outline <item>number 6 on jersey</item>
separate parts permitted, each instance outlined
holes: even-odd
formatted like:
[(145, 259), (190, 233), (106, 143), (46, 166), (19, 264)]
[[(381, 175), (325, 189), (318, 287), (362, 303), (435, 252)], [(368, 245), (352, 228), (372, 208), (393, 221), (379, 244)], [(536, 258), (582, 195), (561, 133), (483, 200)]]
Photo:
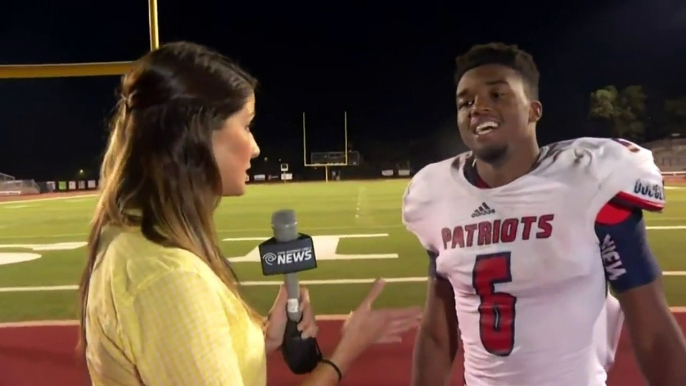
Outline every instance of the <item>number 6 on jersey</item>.
[(508, 293), (495, 291), (495, 284), (512, 282), (511, 269), (511, 255), (509, 251), (492, 254), (477, 255), (473, 271), (473, 286), (480, 299), (480, 304), (478, 308), (480, 319), (479, 327), (481, 340), (484, 347), (491, 354), (502, 357), (507, 356), (512, 352), (514, 345), (515, 321), (515, 305), (518, 298)]

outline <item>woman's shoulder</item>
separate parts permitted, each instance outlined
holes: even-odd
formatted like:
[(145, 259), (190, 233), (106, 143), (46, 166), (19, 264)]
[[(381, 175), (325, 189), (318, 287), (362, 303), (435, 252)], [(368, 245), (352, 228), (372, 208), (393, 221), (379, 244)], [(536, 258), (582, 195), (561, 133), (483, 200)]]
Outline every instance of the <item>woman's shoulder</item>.
[(126, 285), (126, 292), (136, 292), (147, 283), (151, 283), (157, 278), (179, 275), (195, 274), (203, 277), (212, 272), (198, 256), (191, 252), (182, 248), (166, 246), (148, 240), (139, 229), (130, 228), (116, 230), (104, 252), (103, 261), (112, 275), (112, 280)]

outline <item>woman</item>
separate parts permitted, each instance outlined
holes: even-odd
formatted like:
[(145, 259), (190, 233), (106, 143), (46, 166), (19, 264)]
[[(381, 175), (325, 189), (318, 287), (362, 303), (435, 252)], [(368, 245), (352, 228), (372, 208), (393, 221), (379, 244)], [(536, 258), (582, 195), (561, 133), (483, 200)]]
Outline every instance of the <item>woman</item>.
[[(236, 277), (221, 253), (213, 219), (213, 212), (223, 196), (239, 196), (244, 193), (246, 172), (259, 150), (250, 131), (255, 112), (255, 80), (227, 59), (200, 46), (188, 43), (174, 43), (149, 53), (138, 61), (122, 81), (121, 94), (101, 172), (101, 194), (95, 213), (89, 240), (88, 262), (81, 281), (81, 343), (94, 385), (216, 385), (249, 386), (266, 384), (266, 353), (277, 349), (282, 341), (287, 318), (285, 290), (281, 289), (266, 323), (241, 297)], [(383, 281), (377, 281), (368, 296), (349, 319), (340, 342), (330, 359), (319, 364), (302, 385), (329, 385), (337, 383), (352, 361), (374, 342), (395, 339), (416, 324), (420, 309), (371, 310), (371, 304), (383, 287)], [(317, 328), (310, 309), (307, 291), (302, 290), (303, 320), (299, 326), (304, 336), (315, 336)]]

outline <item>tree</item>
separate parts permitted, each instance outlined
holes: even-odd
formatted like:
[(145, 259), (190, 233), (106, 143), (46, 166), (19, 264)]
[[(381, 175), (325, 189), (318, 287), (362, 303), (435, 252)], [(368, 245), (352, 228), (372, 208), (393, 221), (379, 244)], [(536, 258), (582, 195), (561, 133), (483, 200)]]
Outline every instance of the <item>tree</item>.
[(646, 110), (646, 96), (641, 85), (630, 85), (619, 92), (615, 86), (610, 85), (595, 91), (590, 94), (590, 106), (589, 117), (605, 121), (609, 124), (610, 132), (612, 136), (634, 140), (638, 140), (642, 139), (645, 129), (644, 115)]

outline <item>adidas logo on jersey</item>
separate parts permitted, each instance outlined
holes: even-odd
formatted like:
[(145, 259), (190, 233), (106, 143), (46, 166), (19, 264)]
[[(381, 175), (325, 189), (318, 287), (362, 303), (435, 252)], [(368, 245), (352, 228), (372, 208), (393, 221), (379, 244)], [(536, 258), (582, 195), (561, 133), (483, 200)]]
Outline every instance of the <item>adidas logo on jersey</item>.
[(484, 202), (475, 210), (471, 216), (473, 218), (485, 215), (494, 214), (495, 210), (491, 208)]

